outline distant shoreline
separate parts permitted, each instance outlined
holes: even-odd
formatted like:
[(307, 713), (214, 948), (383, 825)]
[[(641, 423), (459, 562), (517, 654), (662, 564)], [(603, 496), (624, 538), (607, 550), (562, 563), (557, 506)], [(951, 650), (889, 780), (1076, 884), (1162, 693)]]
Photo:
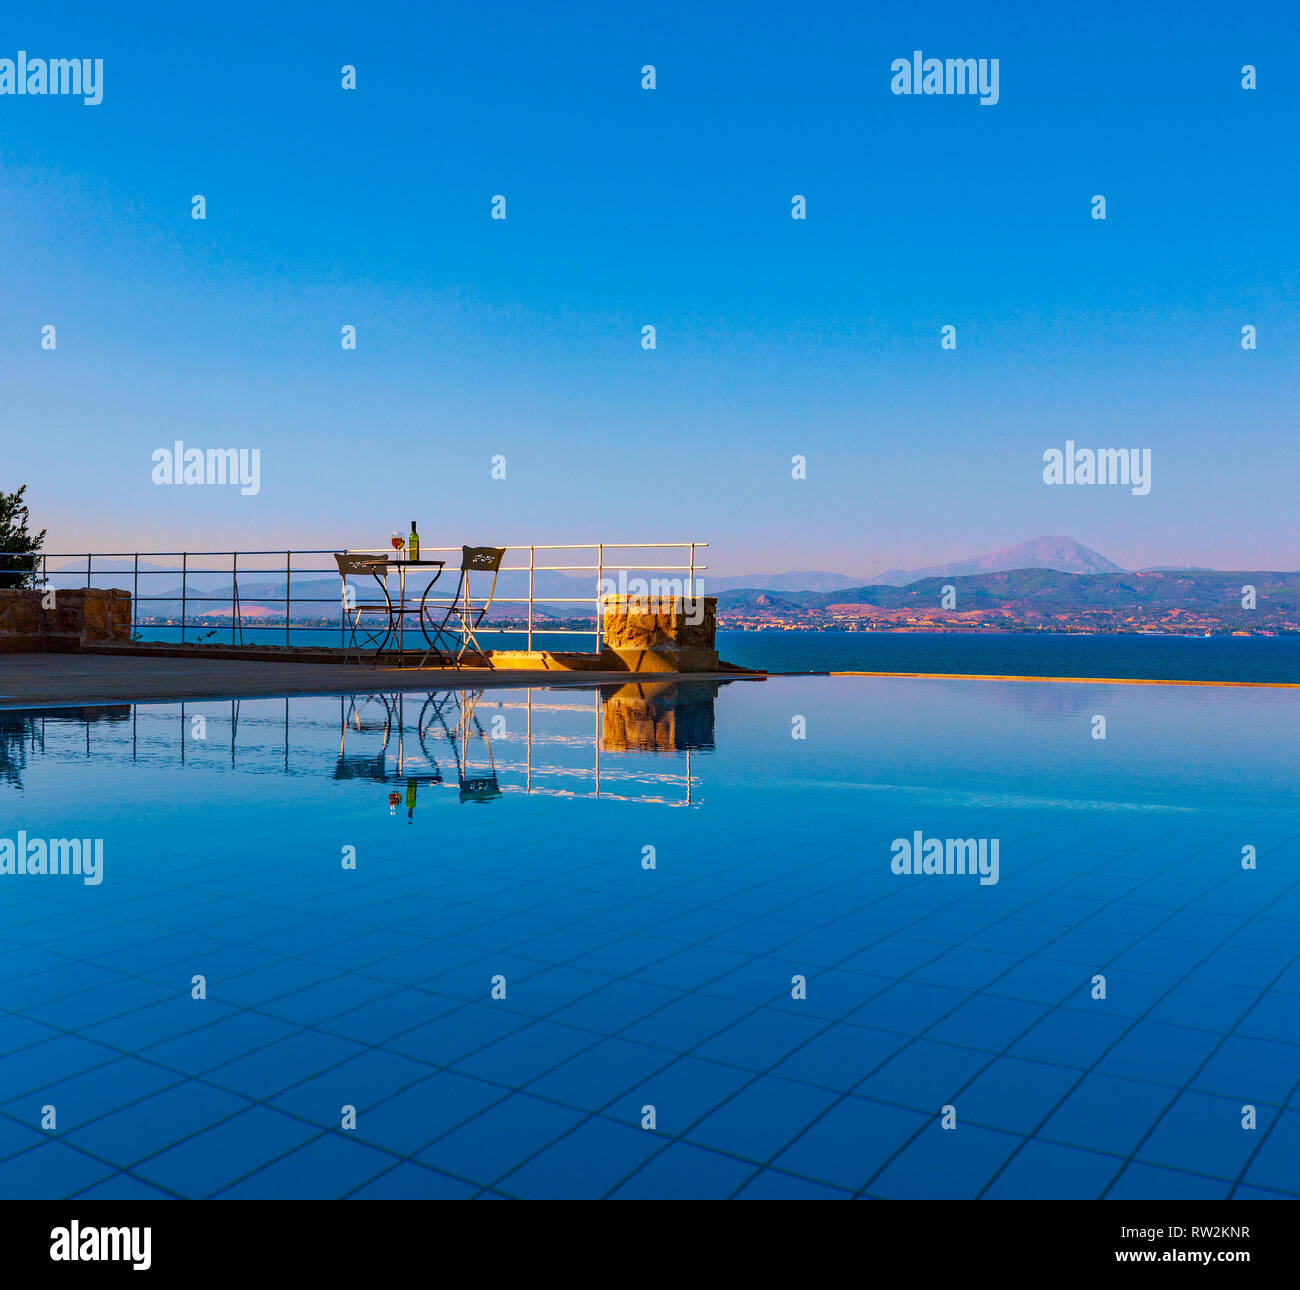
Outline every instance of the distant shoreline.
[(1068, 676), (864, 671), (829, 671), (812, 673), (784, 672), (767, 672), (768, 677), (823, 676), (1014, 682), (1104, 685), (1139, 685), (1245, 688), (1300, 689), (1300, 682), (1209, 680), (1165, 678), (1083, 677)]
[(788, 631), (739, 632), (719, 627), (719, 654), (730, 662), (776, 674), (796, 673), (1113, 683), (1253, 684), (1275, 687), (1300, 686), (1300, 636), (1186, 636), (1161, 633), (934, 632)]

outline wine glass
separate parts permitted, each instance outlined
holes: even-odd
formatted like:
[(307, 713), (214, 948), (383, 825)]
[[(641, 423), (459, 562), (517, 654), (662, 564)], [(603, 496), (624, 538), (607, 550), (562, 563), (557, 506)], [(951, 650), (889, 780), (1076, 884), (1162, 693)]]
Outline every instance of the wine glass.
[(393, 531), (391, 539), (391, 543), (394, 550), (400, 552), (404, 544), (404, 539), (398, 531)]

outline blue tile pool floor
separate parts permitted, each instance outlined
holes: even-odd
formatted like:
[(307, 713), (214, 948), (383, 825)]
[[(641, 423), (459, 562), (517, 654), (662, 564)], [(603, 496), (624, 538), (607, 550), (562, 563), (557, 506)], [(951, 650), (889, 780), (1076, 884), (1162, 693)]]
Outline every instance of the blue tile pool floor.
[[(0, 872), (0, 1197), (880, 1197), (1282, 1198), (1300, 1195), (1300, 829), (1296, 691), (812, 678), (676, 691), (517, 690), (438, 698), (304, 699), (0, 713), (0, 838), (103, 838), (103, 879)], [(999, 880), (892, 872), (891, 845), (912, 835), (999, 840)]]

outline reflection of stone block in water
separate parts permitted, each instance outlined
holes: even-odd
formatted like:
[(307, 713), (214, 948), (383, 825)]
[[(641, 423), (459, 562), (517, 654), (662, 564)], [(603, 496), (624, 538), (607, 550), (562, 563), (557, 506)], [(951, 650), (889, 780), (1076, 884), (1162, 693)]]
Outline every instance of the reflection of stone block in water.
[(670, 752), (713, 748), (714, 744), (714, 709), (719, 683), (715, 682), (632, 683), (616, 688), (603, 687), (602, 748), (607, 751), (636, 750)]
[(130, 720), (132, 713), (132, 704), (97, 704), (60, 709), (56, 715), (58, 719), (92, 723), (103, 721), (118, 722)]
[(38, 712), (11, 710), (0, 711), (0, 783), (22, 788), (22, 775), (27, 766), (29, 746), (38, 746), (44, 726), (79, 723), (85, 726), (102, 721), (128, 721), (132, 716), (131, 704), (108, 705), (86, 705)]

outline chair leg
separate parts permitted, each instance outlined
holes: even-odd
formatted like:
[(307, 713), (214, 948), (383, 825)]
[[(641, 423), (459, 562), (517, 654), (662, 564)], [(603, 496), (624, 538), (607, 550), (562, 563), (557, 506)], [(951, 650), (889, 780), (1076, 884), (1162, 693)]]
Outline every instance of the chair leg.
[[(448, 653), (440, 644), (436, 645), (430, 642), (421, 658), (418, 667), (423, 668), (427, 660), (431, 654), (437, 653), (439, 664), (445, 663)], [(441, 640), (441, 631), (435, 631), (434, 636), (435, 640)]]
[(454, 667), (458, 667), (458, 657), (453, 655), (450, 649), (443, 646), (442, 641), (444, 636), (448, 634), (448, 624), (453, 614), (457, 612), (454, 606), (447, 609), (441, 622), (431, 631), (422, 627), (429, 645), (420, 663), (421, 668), (430, 654), (436, 651), (439, 657), (439, 662), (444, 664), (449, 663)]
[(475, 629), (467, 625), (465, 629), (465, 636), (461, 652), (461, 656), (468, 650), (471, 643), (477, 655), (483, 659), (489, 669), (494, 670), (494, 665), (488, 655), (479, 642), (475, 633)]

